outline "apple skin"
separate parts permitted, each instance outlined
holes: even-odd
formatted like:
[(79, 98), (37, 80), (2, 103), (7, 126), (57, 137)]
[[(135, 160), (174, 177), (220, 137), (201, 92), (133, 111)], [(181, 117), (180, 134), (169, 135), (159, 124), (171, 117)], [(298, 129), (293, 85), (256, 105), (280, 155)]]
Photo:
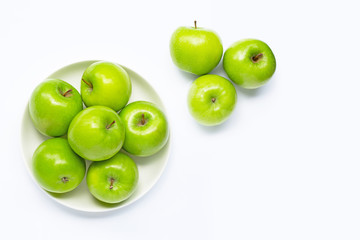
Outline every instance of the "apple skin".
[(254, 39), (246, 39), (234, 43), (227, 49), (224, 55), (223, 64), (224, 69), (230, 79), (235, 83), (244, 88), (249, 89), (254, 89), (263, 86), (271, 78), (274, 73), (276, 69), (276, 60), (274, 55), (272, 51), (268, 45), (262, 41)]
[(102, 106), (92, 106), (81, 111), (71, 122), (68, 133), (68, 140), (70, 145), (75, 152), (82, 157), (88, 160), (95, 161), (100, 161), (108, 159), (115, 155), (121, 148), (124, 142), (125, 136), (125, 130), (124, 125), (116, 112), (108, 107)]
[(179, 27), (172, 35), (170, 42), (170, 52), (172, 60), (177, 67), (183, 70), (197, 75), (201, 75), (209, 73), (212, 70), (218, 65), (221, 59), (223, 52), (223, 47), (219, 36), (214, 31), (207, 29), (195, 27)]
[(50, 192), (59, 193), (63, 193), (71, 191), (77, 187), (81, 182), (85, 175), (86, 169), (85, 161), (77, 155), (74, 152), (71, 148), (66, 139), (62, 138), (52, 138), (43, 142), (34, 152), (32, 160), (32, 167), (35, 178), (41, 187)]
[(155, 104), (144, 101), (137, 101), (131, 103), (124, 108), (119, 114), (125, 126), (126, 136), (123, 148), (130, 154), (144, 157), (152, 155), (161, 150), (167, 142), (169, 135), (169, 128), (167, 119), (165, 115)]
[(70, 123), (74, 116), (80, 112), (83, 108), (82, 100), (78, 91), (70, 84), (60, 79), (52, 79), (41, 83), (34, 89), (30, 98), (29, 105), (29, 114), (34, 125), (37, 130), (44, 135), (53, 137), (62, 136), (66, 134)]
[(82, 77), (81, 86), (81, 94), (84, 102), (87, 107), (98, 105), (105, 106), (111, 108), (115, 111), (119, 111), (121, 109), (126, 105), (129, 100), (132, 90), (132, 86), (130, 78), (128, 74), (120, 65), (109, 62), (101, 61), (92, 64), (86, 69)]
[(88, 170), (86, 179), (89, 191), (95, 198), (103, 202), (110, 203), (118, 203), (123, 201), (130, 197), (134, 192), (136, 188), (138, 181), (139, 175), (137, 166), (135, 162), (128, 156), (123, 153), (118, 152), (115, 156), (105, 161), (99, 162), (92, 162)]
[(224, 122), (230, 116), (232, 112), (235, 107), (237, 100), (237, 95), (236, 90), (232, 83), (228, 80), (222, 77), (217, 75), (205, 75), (198, 78), (192, 83), (190, 90), (188, 94), (188, 105), (190, 113), (196, 121), (197, 120), (200, 124), (207, 126), (211, 126), (218, 125)]

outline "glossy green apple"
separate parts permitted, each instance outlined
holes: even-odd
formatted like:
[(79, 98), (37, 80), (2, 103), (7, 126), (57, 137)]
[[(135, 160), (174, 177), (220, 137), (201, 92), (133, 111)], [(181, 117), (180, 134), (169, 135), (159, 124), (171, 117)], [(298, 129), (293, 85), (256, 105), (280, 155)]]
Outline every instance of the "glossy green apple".
[(114, 111), (118, 111), (124, 107), (129, 100), (131, 94), (132, 88), (131, 82), (128, 74), (120, 65), (109, 62), (101, 61), (92, 64), (86, 69), (82, 77), (81, 86), (81, 94), (84, 102), (87, 107), (97, 105), (106, 106), (113, 109)]
[(41, 187), (50, 192), (59, 193), (63, 193), (68, 192), (76, 188), (81, 182), (85, 175), (86, 170), (85, 161), (73, 152), (67, 140), (62, 138), (52, 138), (43, 142), (34, 152), (32, 160), (32, 167), (35, 178)]
[(126, 136), (123, 147), (127, 152), (137, 156), (149, 156), (154, 154), (163, 148), (167, 141), (169, 136), (169, 129), (167, 120), (165, 115), (155, 104), (144, 101), (139, 101), (128, 104), (119, 114), (125, 126)]
[(129, 157), (123, 153), (120, 152), (108, 160), (100, 162), (93, 162), (90, 166), (88, 170), (86, 179), (89, 191), (94, 197), (101, 201), (108, 203), (118, 203), (125, 200), (131, 196), (135, 190), (137, 185), (139, 176), (138, 173), (138, 169), (136, 163)]
[(52, 79), (41, 83), (34, 89), (29, 102), (29, 114), (36, 129), (41, 133), (47, 136), (55, 137), (64, 135), (67, 131), (70, 123), (74, 116), (82, 110), (83, 108), (81, 97), (78, 91), (73, 86), (66, 82), (59, 79)]
[(121, 148), (124, 142), (125, 136), (125, 128), (120, 118), (114, 110), (104, 106), (94, 106), (85, 109), (75, 116), (69, 127), (68, 136), (68, 140), (70, 145), (75, 152), (82, 157), (88, 160), (96, 161), (100, 161), (108, 159), (115, 155)]
[(223, 47), (220, 38), (214, 31), (207, 29), (197, 27), (195, 22), (195, 27), (180, 27), (173, 33), (170, 42), (170, 53), (173, 61), (176, 66), (185, 71), (198, 75), (207, 74), (217, 66), (221, 59), (223, 52)]
[(207, 126), (211, 126), (220, 124), (224, 122), (231, 114), (236, 104), (237, 100), (237, 95), (236, 90), (232, 83), (228, 80), (220, 76), (216, 75), (205, 75), (196, 79), (192, 84), (190, 90), (188, 94), (188, 102), (189, 110), (191, 114), (199, 123)]
[(230, 46), (226, 51), (224, 55), (223, 64), (224, 69), (230, 79), (235, 83), (244, 88), (250, 89), (254, 89), (259, 87), (265, 84), (271, 78), (275, 71), (276, 67), (276, 60), (274, 55), (272, 51), (269, 46), (265, 43), (259, 40), (253, 39), (246, 39), (237, 42)]

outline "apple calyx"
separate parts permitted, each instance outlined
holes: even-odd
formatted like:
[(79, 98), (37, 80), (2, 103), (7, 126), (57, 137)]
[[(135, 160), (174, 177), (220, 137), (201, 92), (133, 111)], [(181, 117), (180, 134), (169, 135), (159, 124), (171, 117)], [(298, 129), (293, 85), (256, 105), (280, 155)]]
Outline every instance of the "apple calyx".
[(213, 104), (214, 102), (215, 104), (216, 99), (214, 96), (211, 100)]
[(197, 28), (197, 22), (198, 21), (194, 20), (194, 26), (196, 30)]
[(69, 181), (70, 180), (66, 177), (62, 177), (61, 180), (64, 184), (65, 183)]
[(109, 188), (110, 190), (113, 189), (113, 184), (115, 180), (116, 179), (112, 178), (110, 180), (110, 187)]
[(115, 122), (115, 119), (114, 121), (107, 125), (106, 128), (106, 129), (110, 129), (111, 127)]
[(264, 54), (260, 53), (256, 55), (251, 57), (251, 59), (253, 63), (257, 63), (261, 58), (262, 60), (263, 55)]
[(89, 82), (82, 78), (82, 81), (89, 86), (91, 90), (93, 89), (93, 85)]

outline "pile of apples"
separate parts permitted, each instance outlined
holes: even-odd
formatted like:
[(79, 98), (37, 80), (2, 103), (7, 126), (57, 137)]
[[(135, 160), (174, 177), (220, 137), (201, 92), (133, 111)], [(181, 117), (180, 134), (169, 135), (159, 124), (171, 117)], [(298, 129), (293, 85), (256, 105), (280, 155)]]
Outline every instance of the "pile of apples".
[[(128, 74), (120, 65), (109, 62), (101, 61), (91, 64), (83, 73), (81, 81), (81, 95), (71, 84), (59, 79), (53, 79), (47, 80), (37, 86), (32, 93), (29, 103), (29, 114), (36, 129), (45, 136), (52, 137), (40, 144), (33, 154), (32, 163), (32, 169), (36, 180), (41, 187), (47, 191), (57, 193), (64, 193), (74, 190), (82, 181), (86, 174), (86, 182), (90, 193), (98, 200), (108, 203), (118, 203), (127, 199), (133, 194), (138, 183), (139, 175), (137, 166), (131, 157), (119, 150), (123, 149), (131, 155), (144, 157), (152, 155), (161, 150), (167, 142), (169, 137), (169, 130), (166, 116), (155, 104), (145, 101), (138, 101), (128, 104), (132, 90), (131, 80)], [(92, 161), (87, 170), (85, 160)]]
[[(227, 120), (235, 107), (237, 100), (236, 90), (233, 84), (225, 78), (217, 75), (209, 74), (219, 63), (223, 54), (223, 47), (220, 38), (217, 33), (211, 30), (197, 27), (196, 20), (194, 27), (180, 27), (173, 33), (170, 42), (170, 54), (175, 65), (182, 70), (198, 75), (202, 75), (193, 82), (188, 95), (188, 104), (191, 115), (201, 124), (208, 126), (212, 126), (220, 124)], [(230, 80), (241, 87), (248, 89), (254, 89), (263, 86), (271, 78), (275, 71), (276, 67), (276, 60), (272, 51), (268, 45), (262, 41), (254, 39), (244, 39), (234, 43), (225, 51), (223, 59), (223, 67)]]

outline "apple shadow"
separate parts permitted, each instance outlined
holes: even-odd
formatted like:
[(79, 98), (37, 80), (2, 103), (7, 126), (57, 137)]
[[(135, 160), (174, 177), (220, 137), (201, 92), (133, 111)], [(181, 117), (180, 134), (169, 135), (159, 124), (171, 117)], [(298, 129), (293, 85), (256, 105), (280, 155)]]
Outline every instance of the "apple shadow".
[(199, 77), (199, 76), (192, 73), (188, 72), (178, 69), (179, 72), (183, 77), (184, 78), (192, 82)]
[(223, 70), (222, 63), (222, 59), (219, 64), (210, 72), (206, 74), (200, 75), (198, 75), (178, 69), (178, 70), (183, 77), (191, 81), (192, 82), (196, 79), (200, 77), (201, 76), (209, 74), (213, 74), (222, 76), (226, 78), (227, 78), (225, 71)]
[(268, 81), (267, 83), (260, 87), (255, 89), (246, 89), (239, 86), (235, 84), (235, 86), (238, 92), (247, 97), (255, 97), (266, 94), (268, 92), (276, 85), (276, 72)]
[(206, 126), (196, 122), (198, 128), (202, 130), (204, 132), (208, 134), (216, 134), (220, 132), (224, 131), (224, 129), (228, 128), (228, 127), (230, 120), (231, 119), (227, 119), (226, 121), (218, 125), (212, 126)]
[(229, 79), (223, 67), (223, 59), (221, 59), (221, 60), (217, 66), (208, 74), (211, 74), (218, 75), (223, 77)]
[(235, 84), (234, 83), (236, 90), (237, 88), (237, 91), (243, 95), (245, 95), (247, 97), (255, 97), (261, 95), (262, 92), (264, 92), (264, 88), (266, 88), (266, 86), (263, 86), (259, 88), (253, 89), (246, 89), (239, 86)]

